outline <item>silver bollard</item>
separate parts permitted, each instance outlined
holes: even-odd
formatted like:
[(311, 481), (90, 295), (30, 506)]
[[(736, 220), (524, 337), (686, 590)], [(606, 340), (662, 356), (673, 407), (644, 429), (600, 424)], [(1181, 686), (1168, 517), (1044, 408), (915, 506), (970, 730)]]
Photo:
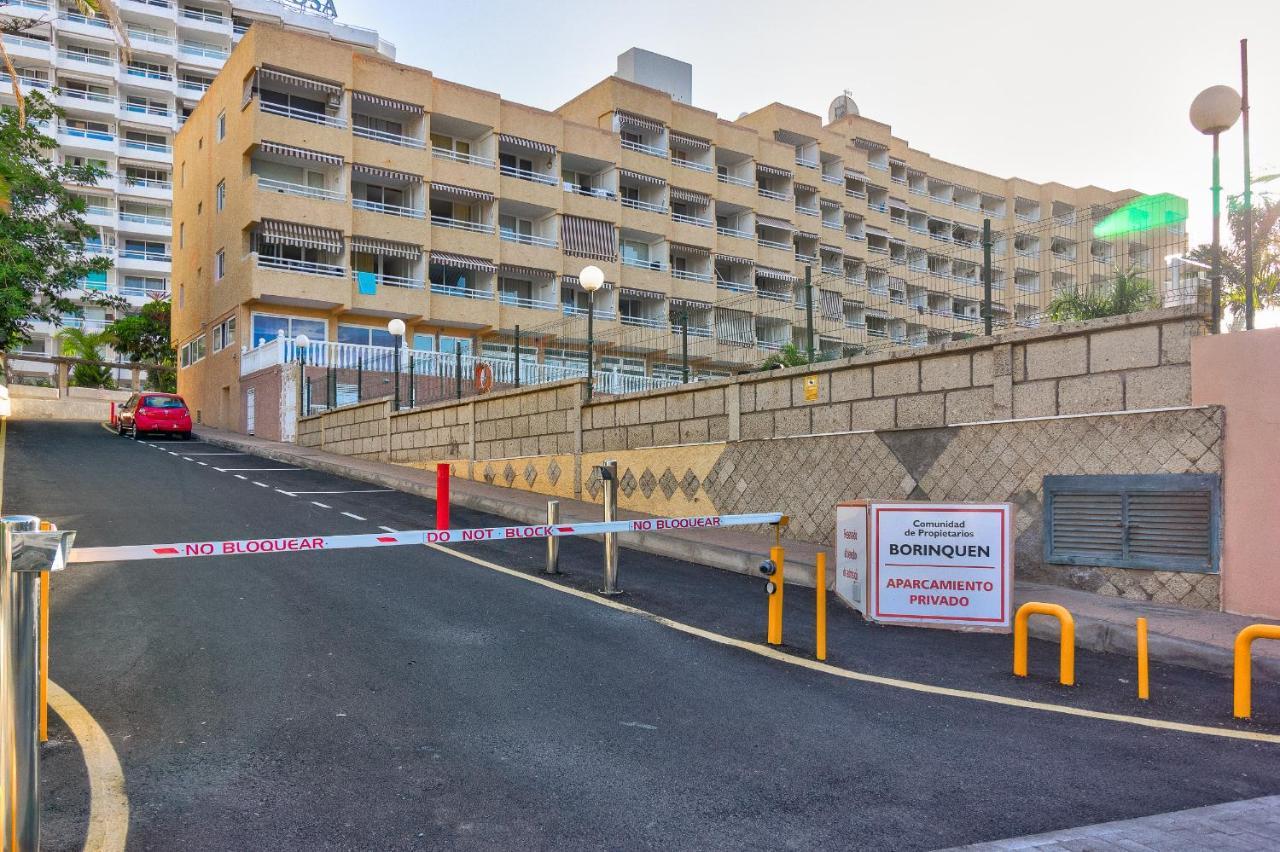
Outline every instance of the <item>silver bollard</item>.
[[(617, 493), (618, 489), (617, 462), (613, 460), (607, 460), (597, 468), (599, 469), (603, 491), (603, 506), (604, 522), (617, 521)], [(617, 584), (618, 566), (618, 545), (616, 533), (604, 533), (604, 587), (600, 593), (606, 595), (614, 595), (622, 593)]]
[(17, 838), (17, 849), (38, 850), (40, 843), (39, 780), (39, 651), (40, 576), (37, 572), (15, 570), (13, 533), (37, 532), (40, 520), (33, 516), (6, 516), (3, 520), (9, 542), (6, 548), (9, 593), (5, 616), (8, 620), (7, 646), (4, 650), (8, 671), (9, 702), (0, 710), (11, 723), (14, 790), (12, 794), (15, 824), (9, 836)]
[[(559, 546), (558, 537), (548, 535), (547, 540), (547, 552), (545, 573), (551, 575), (558, 574), (558, 560)], [(549, 526), (554, 526), (559, 523), (560, 515), (560, 505), (558, 500), (549, 500), (547, 504), (547, 521)]]

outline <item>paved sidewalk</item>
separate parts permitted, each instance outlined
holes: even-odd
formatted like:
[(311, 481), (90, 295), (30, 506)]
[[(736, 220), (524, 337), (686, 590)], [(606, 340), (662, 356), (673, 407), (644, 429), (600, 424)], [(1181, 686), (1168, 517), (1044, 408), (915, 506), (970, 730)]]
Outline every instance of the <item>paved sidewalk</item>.
[(1043, 852), (1096, 852), (1102, 850), (1128, 850), (1132, 852), (1173, 852), (1177, 850), (1280, 850), (1280, 796), (1271, 796), (1156, 815), (1137, 819), (1111, 822), (1047, 833), (959, 847), (949, 852), (1011, 852), (1015, 850), (1039, 850)]
[[(1149, 650), (1151, 659), (1230, 675), (1233, 670), (1233, 639), (1241, 628), (1259, 619), (1120, 598), (1021, 581), (1015, 586), (1015, 604), (1033, 600), (1062, 604), (1075, 616), (1077, 645), (1084, 648), (1133, 655), (1136, 647), (1135, 618), (1145, 616), (1149, 624)], [(203, 439), (249, 453), (435, 499), (435, 472), (346, 456), (203, 427), (198, 430)], [(705, 529), (629, 534), (619, 539), (622, 547), (754, 576), (772, 544), (772, 536), (735, 529)], [(451, 481), (451, 501), (456, 505), (525, 523), (546, 522), (546, 495), (461, 479)], [(813, 587), (815, 558), (822, 545), (785, 538), (788, 583)], [(1280, 681), (1280, 642), (1254, 643), (1254, 675)], [(560, 498), (562, 521), (577, 522), (601, 519), (601, 504)], [(1058, 629), (1053, 619), (1037, 618), (1031, 620), (1031, 635), (1057, 641)], [(650, 517), (641, 513), (623, 510), (620, 515), (627, 519)], [(829, 584), (835, 579), (832, 569), (828, 569)], [(828, 566), (835, 564), (828, 547)]]

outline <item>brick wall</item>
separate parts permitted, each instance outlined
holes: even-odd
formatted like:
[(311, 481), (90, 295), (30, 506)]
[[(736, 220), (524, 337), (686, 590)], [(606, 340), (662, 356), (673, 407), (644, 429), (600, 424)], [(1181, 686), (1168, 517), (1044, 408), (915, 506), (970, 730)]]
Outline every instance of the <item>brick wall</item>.
[(327, 451), (355, 457), (386, 460), (389, 447), (388, 428), (392, 402), (386, 398), (353, 405), (298, 420), (298, 442), (301, 446), (314, 447)]

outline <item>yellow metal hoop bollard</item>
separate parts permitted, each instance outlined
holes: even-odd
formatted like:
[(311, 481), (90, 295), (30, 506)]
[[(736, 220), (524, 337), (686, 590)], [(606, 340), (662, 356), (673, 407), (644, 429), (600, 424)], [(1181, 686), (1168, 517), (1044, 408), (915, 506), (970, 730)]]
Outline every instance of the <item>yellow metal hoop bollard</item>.
[(1234, 643), (1234, 717), (1248, 719), (1251, 715), (1251, 644), (1256, 639), (1280, 640), (1280, 625), (1255, 624), (1244, 628), (1238, 633)]
[(1060, 624), (1060, 684), (1067, 686), (1074, 686), (1074, 619), (1066, 608), (1056, 604), (1029, 602), (1020, 606), (1016, 613), (1014, 623), (1014, 648), (1013, 675), (1021, 677), (1027, 676), (1028, 656), (1028, 625), (1029, 617), (1034, 614), (1049, 615), (1057, 618)]

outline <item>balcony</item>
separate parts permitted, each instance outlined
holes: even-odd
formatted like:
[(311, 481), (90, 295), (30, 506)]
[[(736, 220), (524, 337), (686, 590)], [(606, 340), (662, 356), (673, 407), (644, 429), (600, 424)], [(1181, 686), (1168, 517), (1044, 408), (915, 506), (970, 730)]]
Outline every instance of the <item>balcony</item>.
[[(269, 178), (257, 175), (257, 183), (259, 190), (324, 200), (337, 201), (344, 201), (347, 194), (337, 191)], [(421, 214), (416, 218), (422, 218)], [(356, 207), (360, 206), (357, 202)]]
[(684, 269), (671, 268), (671, 276), (676, 279), (693, 281), (703, 283), (711, 283), (714, 277), (709, 273), (702, 273)]
[(788, 243), (772, 240), (762, 237), (757, 237), (757, 245), (762, 247), (791, 252), (794, 246)]
[(61, 126), (58, 129), (58, 142), (65, 147), (75, 149), (84, 149), (103, 152), (114, 152), (116, 145), (116, 138), (113, 133), (105, 131), (89, 130), (75, 127)]
[(500, 229), (500, 239), (507, 242), (511, 242), (525, 245), (536, 246), (554, 249), (558, 247), (558, 242), (555, 238), (550, 238), (529, 234), (522, 234), (509, 229)]
[[(93, 53), (63, 49), (58, 49), (57, 54), (60, 66), (72, 70), (77, 70), (96, 75), (111, 75), (116, 63), (113, 57), (100, 55)], [(9, 37), (5, 36), (7, 44)]]
[(660, 260), (649, 260), (623, 255), (620, 260), (622, 266), (655, 271), (663, 271), (666, 267)]
[(196, 42), (182, 42), (179, 46), (179, 52), (182, 57), (193, 64), (211, 68), (220, 68), (225, 62), (229, 54), (227, 50), (213, 45)]
[(407, 289), (421, 290), (425, 289), (425, 282), (420, 279), (383, 273), (363, 272), (353, 270), (351, 274), (352, 280), (360, 282), (364, 276), (370, 276), (377, 285), (397, 287)]
[(492, 224), (457, 219), (445, 216), (433, 215), (430, 223), (435, 226), (483, 234), (494, 234), (494, 228)]
[(635, 315), (623, 314), (620, 318), (621, 325), (627, 326), (660, 329), (665, 329), (669, 327), (669, 320), (661, 317), (648, 317), (641, 315)]
[[(117, 99), (109, 95), (95, 92), (63, 88), (56, 97), (57, 104), (62, 107), (79, 113), (90, 112), (102, 115), (114, 115), (117, 110)], [(21, 82), (24, 87), (32, 88), (31, 81), (22, 78)]]
[(713, 171), (712, 166), (692, 160), (673, 157), (669, 160), (675, 166), (709, 174)]
[(354, 136), (404, 147), (416, 149), (424, 149), (426, 144), (423, 140), (399, 134), (392, 133), (358, 125), (354, 125), (352, 131)]
[(496, 164), (494, 160), (475, 154), (463, 153), (440, 147), (432, 147), (432, 156), (435, 158), (492, 169)]
[(643, 201), (624, 197), (621, 201), (623, 207), (633, 209), (660, 214), (665, 214), (667, 211), (667, 205)]
[(434, 294), (464, 298), (475, 300), (493, 300), (493, 291), (474, 288), (432, 283), (429, 291)]
[(757, 195), (763, 198), (779, 201), (789, 201), (792, 197), (790, 194), (761, 188), (757, 188)]
[(119, 251), (118, 256), (121, 261), (140, 261), (161, 264), (168, 264), (172, 262), (172, 256), (165, 252), (160, 252), (137, 249), (123, 249)]
[(561, 181), (554, 175), (541, 173), (502, 164), (499, 169), (502, 176), (509, 177), (549, 186), (556, 186)]
[(653, 146), (625, 139), (620, 142), (622, 149), (626, 150), (635, 151), (640, 153), (665, 159), (669, 159), (669, 150), (663, 147)]
[(677, 223), (693, 225), (697, 227), (708, 228), (712, 227), (714, 223), (711, 219), (672, 212), (671, 217), (673, 221)]
[[(425, 212), (414, 208), (356, 198), (352, 202), (352, 208), (405, 218), (420, 219), (425, 219)], [(445, 217), (432, 217), (433, 224), (444, 224), (435, 220)], [(486, 233), (491, 233), (493, 228), (489, 225)], [(449, 219), (449, 222), (461, 221)], [(446, 225), (446, 227), (456, 227), (453, 225)], [(465, 223), (469, 225), (478, 223)]]
[(276, 270), (309, 275), (314, 275), (330, 277), (345, 277), (348, 271), (345, 267), (338, 265), (288, 259), (256, 254), (256, 264), (259, 268)]
[(15, 34), (6, 33), (2, 37), (3, 43), (13, 58), (29, 58), (41, 60), (48, 62), (50, 58), (50, 53), (53, 45), (48, 41)]
[(346, 127), (346, 120), (339, 117), (274, 103), (259, 98), (259, 110), (264, 113), (304, 121), (315, 124), (342, 129)]
[(170, 37), (149, 31), (132, 28), (126, 28), (130, 43), (135, 49), (148, 50), (148, 45), (164, 49), (159, 52), (168, 52), (174, 43), (174, 39)]
[(752, 179), (739, 177), (731, 174), (721, 172), (717, 174), (717, 182), (747, 188), (753, 188), (757, 185)]
[(520, 296), (514, 292), (499, 292), (499, 303), (503, 305), (540, 310), (558, 311), (562, 308), (559, 302)]
[(745, 231), (725, 226), (718, 226), (717, 231), (718, 235), (743, 239), (750, 240), (755, 238), (755, 234), (749, 231)]
[(816, 216), (820, 215), (819, 207), (814, 207), (804, 206), (797, 204), (795, 208), (797, 214), (816, 217)]

